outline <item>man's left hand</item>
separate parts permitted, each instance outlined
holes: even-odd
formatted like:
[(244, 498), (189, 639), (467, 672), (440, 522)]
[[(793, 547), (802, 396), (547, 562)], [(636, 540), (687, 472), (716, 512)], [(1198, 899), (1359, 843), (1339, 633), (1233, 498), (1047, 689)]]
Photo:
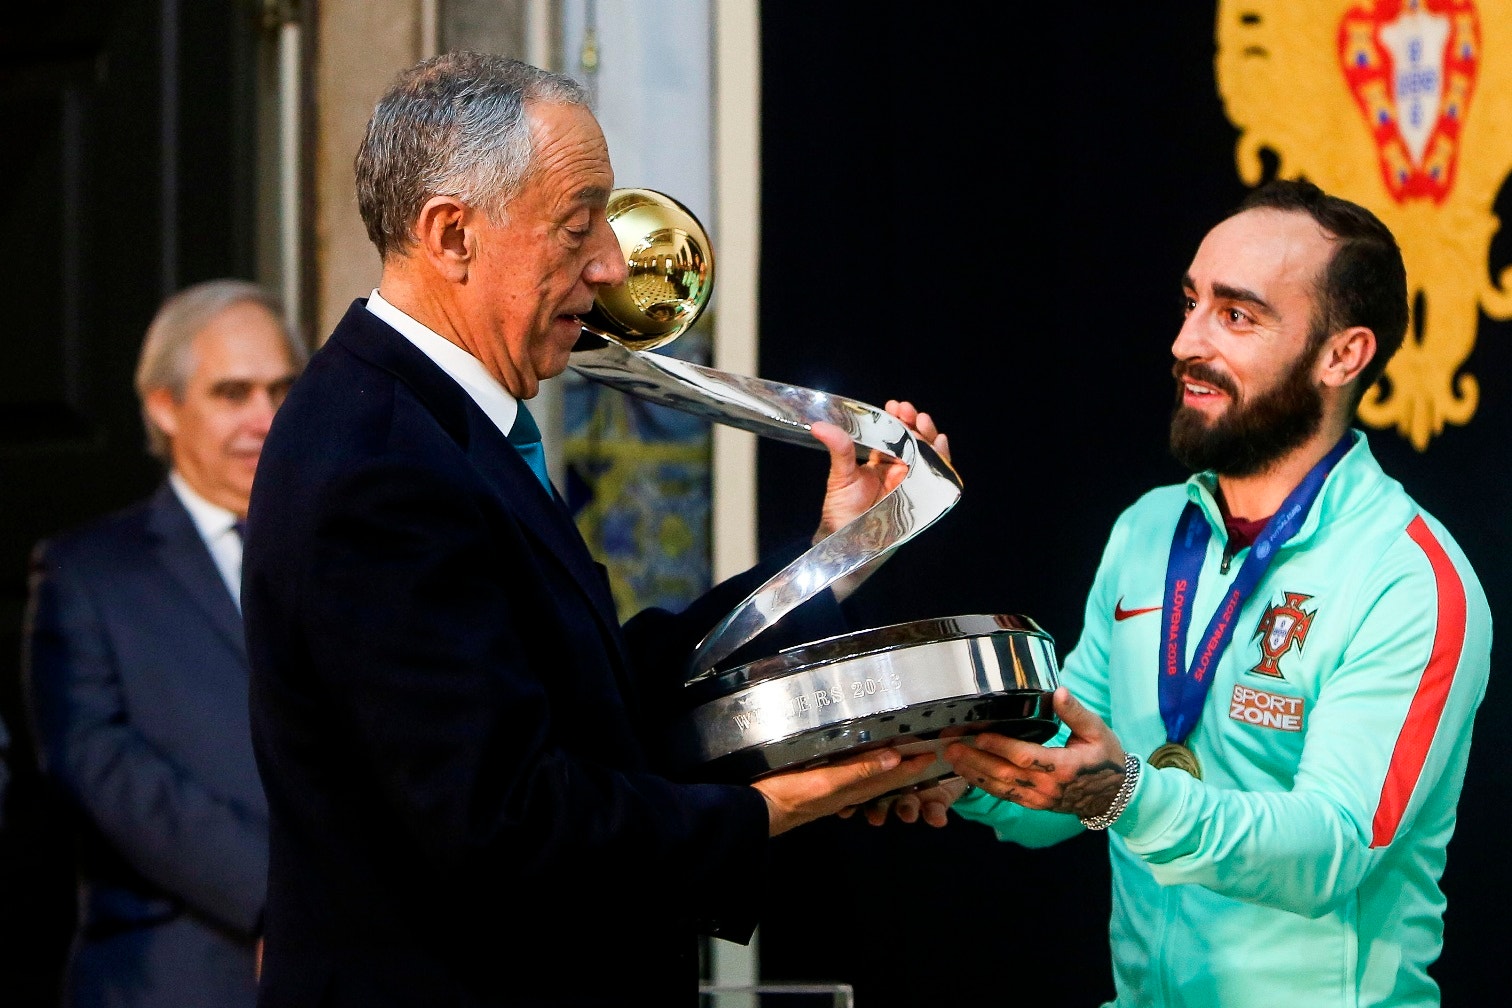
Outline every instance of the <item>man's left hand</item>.
[(954, 743), (945, 748), (945, 758), (964, 780), (996, 796), (1029, 808), (1067, 813), (1086, 819), (1106, 813), (1124, 780), (1124, 752), (1118, 738), (1095, 713), (1083, 706), (1063, 685), (1054, 692), (1055, 711), (1071, 732), (1063, 747), (1047, 747), (990, 733), (978, 734), (973, 745)]

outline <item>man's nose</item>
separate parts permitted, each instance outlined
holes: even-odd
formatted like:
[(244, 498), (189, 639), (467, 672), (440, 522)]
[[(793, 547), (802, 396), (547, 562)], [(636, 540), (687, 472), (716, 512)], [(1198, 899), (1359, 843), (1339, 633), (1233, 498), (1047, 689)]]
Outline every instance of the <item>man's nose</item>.
[(1201, 321), (1200, 313), (1194, 310), (1185, 317), (1172, 344), (1171, 351), (1175, 359), (1182, 360), (1206, 357), (1209, 353), (1211, 348)]
[(247, 427), (264, 437), (269, 431), (278, 403), (269, 389), (261, 389), (253, 392), (248, 403)]
[(596, 286), (615, 286), (625, 283), (628, 278), (628, 263), (617, 238), (611, 227), (605, 226), (596, 230), (597, 245), (585, 271), (585, 280)]

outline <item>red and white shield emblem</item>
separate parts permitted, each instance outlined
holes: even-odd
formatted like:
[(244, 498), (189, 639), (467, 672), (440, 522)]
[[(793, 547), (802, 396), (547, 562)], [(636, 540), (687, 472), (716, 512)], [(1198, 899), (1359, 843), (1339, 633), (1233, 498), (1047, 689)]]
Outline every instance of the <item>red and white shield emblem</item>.
[(1300, 607), (1312, 596), (1299, 593), (1285, 592), (1285, 602), (1268, 607), (1260, 620), (1254, 635), (1258, 640), (1262, 656), (1260, 662), (1249, 671), (1277, 678), (1284, 678), (1279, 666), (1280, 659), (1294, 646), (1301, 650), (1316, 611), (1306, 612)]
[(1339, 25), (1337, 44), (1342, 72), (1372, 133), (1387, 190), (1398, 204), (1414, 198), (1428, 198), (1440, 204), (1452, 187), (1463, 125), (1480, 68), (1480, 27), (1473, 0), (1376, 0), (1351, 7)]

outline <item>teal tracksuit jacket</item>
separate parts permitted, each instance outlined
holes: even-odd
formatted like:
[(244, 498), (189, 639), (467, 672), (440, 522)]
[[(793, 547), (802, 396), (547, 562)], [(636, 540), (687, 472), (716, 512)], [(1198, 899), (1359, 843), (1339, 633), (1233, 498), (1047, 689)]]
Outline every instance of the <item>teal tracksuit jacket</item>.
[[(1440, 996), (1426, 969), (1440, 955), (1445, 900), (1439, 886), (1470, 749), (1473, 718), (1486, 688), (1491, 640), (1491, 613), (1474, 571), (1450, 535), (1379, 468), (1361, 431), (1331, 473), (1300, 530), (1279, 552), (1243, 607), (1188, 743), (1202, 762), (1203, 779), (1145, 764), (1129, 805), (1108, 833), (1113, 883), (1110, 934), (1118, 1007), (1205, 1008), (1438, 1005)], [(1248, 552), (1240, 551), (1224, 570), (1225, 532), (1210, 473), (1151, 491), (1119, 516), (1088, 597), (1082, 635), (1062, 667), (1062, 682), (1114, 729), (1127, 752), (1145, 757), (1167, 740), (1157, 695), (1166, 570), (1173, 532), (1188, 499), (1198, 503), (1211, 528), (1187, 637), (1187, 661)], [(1000, 838), (1038, 847), (1064, 839), (1083, 829), (1072, 816), (1030, 811), (973, 789), (953, 807), (960, 815), (992, 825)]]

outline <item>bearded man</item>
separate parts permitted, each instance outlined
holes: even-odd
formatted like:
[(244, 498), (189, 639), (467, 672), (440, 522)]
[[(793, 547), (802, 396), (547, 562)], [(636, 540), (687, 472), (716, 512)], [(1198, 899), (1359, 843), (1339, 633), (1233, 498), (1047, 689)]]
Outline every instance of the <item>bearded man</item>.
[(1476, 574), (1448, 532), (1381, 469), (1351, 418), (1403, 339), (1408, 321), (1405, 269), (1394, 237), (1372, 213), (1304, 182), (1280, 181), (1262, 187), (1206, 235), (1183, 281), (1185, 318), (1172, 348), (1177, 400), (1171, 428), (1172, 453), (1196, 473), (1184, 484), (1155, 488), (1128, 508), (1113, 527), (1090, 593), (1081, 638), (1066, 660), (1055, 701), (1064, 729), (1045, 746), (989, 735), (946, 752), (960, 778), (866, 814), (944, 825), (947, 811), (993, 826), (1000, 839), (1041, 847), (1090, 829), (1108, 831), (1113, 884), (1110, 933), (1117, 1008), (1272, 1005), (1425, 1006), (1441, 1002), (1429, 969), (1442, 950), (1444, 896), (1439, 886), (1469, 753), (1472, 723), (1490, 672), (1491, 616)]

